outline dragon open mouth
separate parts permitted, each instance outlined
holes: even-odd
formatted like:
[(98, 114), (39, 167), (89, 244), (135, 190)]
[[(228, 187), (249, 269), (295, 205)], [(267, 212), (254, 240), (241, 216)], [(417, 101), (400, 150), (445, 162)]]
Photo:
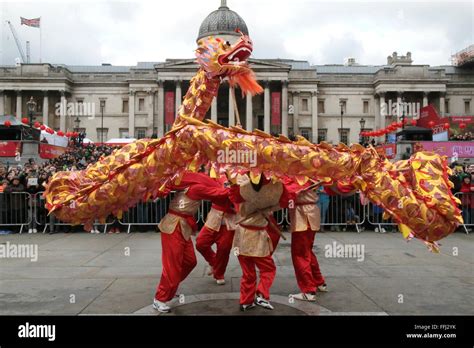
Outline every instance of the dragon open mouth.
[(244, 41), (240, 41), (236, 46), (236, 47), (226, 54), (219, 57), (218, 61), (221, 65), (232, 64), (241, 64), (246, 63), (251, 54), (253, 50), (252, 45)]

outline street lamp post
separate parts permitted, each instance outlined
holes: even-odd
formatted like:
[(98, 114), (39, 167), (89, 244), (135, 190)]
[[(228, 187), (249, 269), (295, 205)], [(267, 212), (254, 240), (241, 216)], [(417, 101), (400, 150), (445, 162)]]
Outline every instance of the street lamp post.
[(344, 108), (344, 104), (341, 100), (340, 104), (341, 110), (341, 122), (340, 137), (340, 141), (342, 144), (343, 140), (342, 142), (343, 130), (343, 124)]
[(101, 100), (100, 102), (101, 116), (101, 142), (103, 145), (104, 141), (103, 140), (104, 124), (103, 125), (104, 116), (105, 100)]
[[(365, 128), (365, 124), (366, 122), (364, 118), (361, 118), (359, 122), (360, 124), (360, 131), (361, 133), (363, 132)], [(363, 145), (365, 138), (364, 140), (364, 136), (362, 136), (362, 133), (360, 136), (360, 144)]]
[(29, 101), (27, 103), (28, 112), (29, 120), (29, 126), (32, 127), (33, 125), (34, 113), (36, 110), (37, 103), (34, 100), (32, 96), (31, 96)]
[(76, 118), (74, 121), (75, 126), (74, 128), (74, 132), (76, 132), (78, 134), (77, 137), (74, 138), (74, 143), (76, 146), (80, 146), (81, 144), (81, 136), (79, 133), (80, 128), (80, 124), (81, 120), (80, 121), (79, 116), (76, 116)]

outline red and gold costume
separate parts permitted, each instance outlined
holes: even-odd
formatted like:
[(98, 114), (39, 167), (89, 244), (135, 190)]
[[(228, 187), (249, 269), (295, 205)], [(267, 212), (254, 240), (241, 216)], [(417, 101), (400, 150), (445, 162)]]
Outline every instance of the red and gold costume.
[[(237, 254), (242, 270), (240, 293), (240, 305), (247, 305), (253, 303), (256, 294), (260, 294), (264, 298), (268, 300), (270, 296), (270, 288), (276, 275), (276, 269), (272, 255), (277, 246), (280, 237), (280, 233), (272, 213), (281, 207), (280, 202), (288, 200), (283, 186), (280, 182), (274, 183), (261, 178), (263, 182), (259, 191), (255, 190), (248, 176), (239, 176), (236, 184), (231, 189), (231, 200), (238, 205), (238, 212), (237, 216), (238, 222), (234, 238), (233, 247)], [(257, 286), (257, 276), (256, 269), (259, 269), (260, 279)]]
[(167, 302), (171, 300), (175, 295), (179, 285), (189, 274), (195, 267), (197, 262), (191, 237), (197, 230), (197, 224), (194, 216), (199, 208), (200, 200), (212, 200), (221, 204), (225, 203), (228, 198), (228, 190), (222, 187), (213, 185), (214, 180), (203, 174), (187, 173), (179, 185), (174, 186), (175, 189), (186, 189), (176, 193), (170, 204), (168, 213), (162, 220), (159, 225), (161, 233), (162, 251), (162, 276), (156, 292), (155, 297), (158, 301)]
[[(322, 276), (317, 258), (312, 249), (316, 232), (320, 230), (320, 210), (317, 204), (318, 200), (318, 195), (313, 189), (309, 188), (309, 183), (303, 187), (298, 185), (299, 189), (297, 189), (296, 200), (289, 203), (290, 223), (290, 229), (292, 237), (291, 244), (291, 252), (297, 283), (303, 293), (316, 293), (318, 286), (325, 284), (324, 276)], [(287, 189), (292, 190), (292, 188), (287, 187)]]
[[(214, 279), (219, 280), (223, 279), (228, 262), (236, 227), (236, 214), (233, 205), (229, 199), (223, 204), (213, 203), (207, 216), (205, 224), (201, 230), (196, 240), (196, 248), (202, 255), (212, 268)], [(216, 244), (216, 252), (212, 248), (212, 244)], [(224, 185), (224, 180), (221, 180), (219, 184)]]

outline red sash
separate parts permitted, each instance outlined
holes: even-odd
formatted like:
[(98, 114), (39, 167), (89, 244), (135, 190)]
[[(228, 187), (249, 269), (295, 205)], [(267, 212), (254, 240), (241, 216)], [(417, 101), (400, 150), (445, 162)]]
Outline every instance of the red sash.
[(170, 209), (169, 209), (168, 213), (175, 215), (184, 219), (191, 228), (193, 232), (196, 232), (198, 230), (198, 226), (194, 216), (180, 212)]

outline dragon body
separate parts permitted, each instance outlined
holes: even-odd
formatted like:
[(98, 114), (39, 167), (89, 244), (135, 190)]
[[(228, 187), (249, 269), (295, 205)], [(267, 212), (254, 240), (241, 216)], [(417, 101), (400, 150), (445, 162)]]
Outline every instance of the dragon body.
[[(54, 175), (47, 187), (45, 194), (48, 209), (62, 221), (89, 226), (95, 219), (103, 220), (111, 214), (118, 216), (141, 201), (166, 195), (168, 187), (177, 182), (186, 171), (196, 172), (202, 165), (209, 167), (211, 177), (216, 177), (225, 172), (234, 179), (242, 168), (249, 170), (251, 179), (257, 183), (261, 175), (276, 181), (288, 175), (303, 184), (310, 180), (330, 186), (342, 181), (360, 192), (370, 201), (383, 207), (386, 216), (397, 222), (404, 237), (421, 239), (433, 250), (438, 250), (437, 241), (453, 232), (462, 221), (457, 199), (452, 195), (448, 178), (450, 171), (444, 158), (430, 152), (418, 152), (408, 160), (392, 163), (378, 155), (375, 149), (355, 145), (348, 147), (342, 144), (335, 147), (325, 143), (313, 144), (301, 137), (293, 142), (283, 136), (277, 138), (257, 130), (249, 132), (239, 127), (226, 128), (209, 121), (203, 121), (223, 79), (227, 77), (231, 86), (239, 86), (243, 93), (255, 94), (263, 92), (247, 62), (252, 50), (252, 43), (248, 37), (243, 35), (234, 46), (215, 37), (200, 41), (196, 54), (200, 69), (192, 80), (172, 130), (161, 139), (137, 141), (124, 147), (80, 172), (60, 172)], [(235, 164), (220, 160), (223, 151), (238, 153), (255, 153), (255, 161)]]

